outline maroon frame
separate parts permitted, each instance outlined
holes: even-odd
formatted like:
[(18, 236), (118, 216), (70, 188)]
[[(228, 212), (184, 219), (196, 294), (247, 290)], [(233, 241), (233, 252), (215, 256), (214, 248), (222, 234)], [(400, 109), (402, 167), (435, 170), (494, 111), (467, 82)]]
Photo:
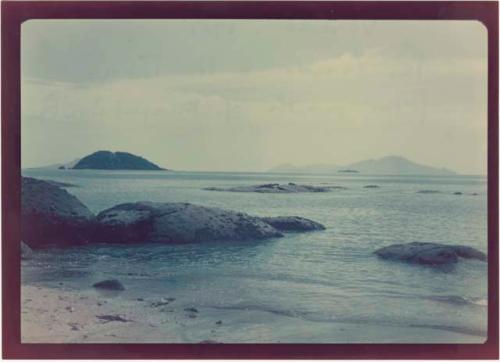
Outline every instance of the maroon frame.
[[(360, 358), (437, 359), (497, 359), (499, 355), (498, 346), (498, 103), (498, 2), (450, 1), (418, 1), (414, 2), (392, 1), (343, 1), (333, 2), (303, 1), (297, 2), (281, 1), (240, 1), (236, 2), (208, 1), (169, 2), (158, 1), (2, 1), (2, 218), (3, 358), (124, 358), (196, 358), (200, 359), (217, 358), (287, 358), (292, 359), (305, 358), (314, 359), (337, 358), (347, 359)], [(488, 338), (485, 344), (222, 344), (20, 344), (20, 117), (20, 27), (22, 22), (31, 19), (70, 19), (164, 19), (184, 18), (199, 19), (348, 19), (476, 20), (482, 22), (488, 32), (488, 278)]]

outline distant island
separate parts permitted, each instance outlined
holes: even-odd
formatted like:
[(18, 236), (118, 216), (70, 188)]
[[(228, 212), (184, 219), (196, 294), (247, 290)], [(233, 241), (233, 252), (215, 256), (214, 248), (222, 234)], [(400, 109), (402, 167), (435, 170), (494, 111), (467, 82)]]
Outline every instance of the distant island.
[(329, 165), (322, 164), (318, 165), (295, 166), (288, 164), (278, 166), (269, 170), (270, 173), (291, 173), (310, 174), (314, 173), (323, 174), (331, 174), (339, 172), (355, 173), (359, 173), (371, 175), (454, 175), (457, 173), (445, 168), (437, 168), (416, 163), (400, 156), (387, 156), (382, 158), (366, 160), (350, 164), (345, 166)]
[(346, 169), (342, 169), (337, 171), (340, 173), (359, 173), (359, 171), (358, 170)]
[(97, 151), (78, 160), (71, 168), (64, 165), (57, 167), (60, 169), (85, 169), (108, 170), (166, 170), (142, 157), (125, 152)]

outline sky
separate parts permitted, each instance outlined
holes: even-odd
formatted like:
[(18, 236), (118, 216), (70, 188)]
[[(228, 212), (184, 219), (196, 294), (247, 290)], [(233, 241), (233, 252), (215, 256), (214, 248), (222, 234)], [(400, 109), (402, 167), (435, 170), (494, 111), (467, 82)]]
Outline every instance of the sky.
[(263, 171), (284, 163), (297, 165), (320, 164), (344, 165), (361, 160), (398, 155), (426, 165), (448, 168), (463, 174), (487, 174), (487, 33), (483, 25), (476, 21), (200, 20), (31, 20), (22, 24), (21, 45), (21, 83), (22, 167), (34, 167), (71, 161), (98, 150), (125, 151), (140, 155), (166, 168), (180, 170), (221, 171)]

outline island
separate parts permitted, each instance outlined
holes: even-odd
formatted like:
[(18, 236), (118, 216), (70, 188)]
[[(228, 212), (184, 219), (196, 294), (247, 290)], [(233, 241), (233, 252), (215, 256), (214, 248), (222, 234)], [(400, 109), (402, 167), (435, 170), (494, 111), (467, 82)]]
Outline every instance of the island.
[(71, 169), (84, 169), (107, 170), (166, 170), (151, 162), (142, 157), (125, 152), (97, 151), (79, 160)]
[(340, 173), (359, 173), (359, 171), (358, 170), (348, 169), (342, 169), (337, 171)]

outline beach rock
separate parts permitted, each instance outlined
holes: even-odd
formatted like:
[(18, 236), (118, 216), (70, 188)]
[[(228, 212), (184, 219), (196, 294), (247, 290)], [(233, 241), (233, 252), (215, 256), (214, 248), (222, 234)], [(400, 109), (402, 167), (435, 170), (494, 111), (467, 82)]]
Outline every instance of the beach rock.
[(275, 183), (256, 185), (239, 186), (231, 187), (207, 187), (202, 190), (215, 191), (238, 192), (272, 193), (296, 193), (319, 192), (326, 192), (330, 191), (330, 187), (325, 186), (321, 186), (301, 185), (289, 182), (291, 183), (285, 184), (281, 184)]
[(281, 232), (259, 218), (238, 212), (216, 208), (200, 206), (187, 203), (170, 203), (139, 202), (122, 204), (103, 211), (97, 215), (98, 226), (96, 235), (96, 241), (111, 243), (145, 243), (149, 242), (166, 243), (192, 243), (218, 241), (234, 241), (257, 240), (283, 236)]
[(284, 232), (302, 232), (309, 231), (324, 230), (325, 228), (322, 224), (308, 219), (296, 216), (282, 216), (280, 217), (263, 217), (260, 219), (269, 224), (278, 230)]
[(487, 259), (484, 253), (471, 247), (458, 245), (449, 245), (426, 242), (413, 242), (405, 244), (396, 244), (376, 250), (375, 254), (384, 259), (393, 260), (426, 265), (435, 265), (452, 264), (458, 262), (460, 258), (469, 259), (476, 259), (482, 261), (486, 261)]
[(50, 245), (61, 246), (67, 246), (87, 243), (91, 239), (95, 222), (95, 218), (92, 212), (74, 196), (63, 189), (49, 182), (27, 177), (22, 177), (21, 208), (21, 233), (23, 241), (32, 248), (36, 248)]
[(33, 255), (33, 251), (32, 250), (27, 244), (22, 241), (21, 241), (20, 245), (21, 251), (21, 259), (25, 260), (30, 259), (31, 259)]
[(132, 322), (132, 320), (127, 319), (122, 316), (118, 314), (113, 314), (115, 315), (96, 315), (96, 317), (102, 322), (100, 323), (117, 322)]
[(125, 290), (125, 288), (122, 284), (122, 283), (115, 279), (109, 279), (111, 280), (106, 280), (98, 282), (94, 284), (93, 285), (94, 288), (98, 289), (102, 289), (114, 291), (121, 291)]

